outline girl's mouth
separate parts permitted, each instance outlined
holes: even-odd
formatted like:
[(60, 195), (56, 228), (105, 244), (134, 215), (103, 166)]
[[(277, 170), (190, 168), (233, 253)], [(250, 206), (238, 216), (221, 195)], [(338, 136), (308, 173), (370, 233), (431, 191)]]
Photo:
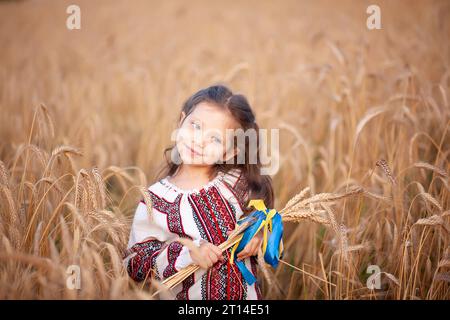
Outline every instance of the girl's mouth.
[(186, 143), (185, 146), (187, 149), (191, 154), (192, 156), (196, 155), (194, 156), (202, 156), (202, 154), (189, 147)]

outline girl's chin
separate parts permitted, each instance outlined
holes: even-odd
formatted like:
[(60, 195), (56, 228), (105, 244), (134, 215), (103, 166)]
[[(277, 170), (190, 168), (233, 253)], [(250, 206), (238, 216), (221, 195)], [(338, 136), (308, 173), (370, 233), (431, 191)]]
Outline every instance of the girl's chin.
[(208, 166), (212, 165), (216, 162), (206, 158), (198, 157), (181, 156), (181, 161), (182, 159), (183, 164), (198, 166)]

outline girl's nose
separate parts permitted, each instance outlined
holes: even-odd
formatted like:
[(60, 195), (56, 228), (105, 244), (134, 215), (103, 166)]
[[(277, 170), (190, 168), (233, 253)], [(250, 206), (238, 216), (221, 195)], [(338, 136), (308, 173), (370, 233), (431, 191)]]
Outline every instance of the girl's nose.
[(202, 149), (208, 144), (208, 137), (206, 136), (202, 136), (200, 140), (199, 138), (198, 145), (198, 147)]
[(191, 149), (192, 148), (197, 151), (202, 152), (204, 147), (204, 141), (203, 139), (199, 139), (199, 140), (192, 141), (191, 145)]

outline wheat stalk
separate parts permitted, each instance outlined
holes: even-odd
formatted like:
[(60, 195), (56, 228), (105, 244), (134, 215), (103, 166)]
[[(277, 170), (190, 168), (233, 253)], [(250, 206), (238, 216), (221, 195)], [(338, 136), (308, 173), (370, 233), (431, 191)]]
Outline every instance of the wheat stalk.
[[(326, 225), (331, 225), (333, 229), (339, 236), (341, 243), (341, 251), (345, 256), (348, 251), (347, 238), (342, 226), (338, 225), (333, 213), (327, 203), (348, 197), (353, 195), (363, 193), (362, 187), (356, 187), (345, 193), (336, 194), (330, 193), (324, 193), (318, 194), (304, 200), (305, 195), (310, 189), (306, 188), (289, 200), (284, 208), (279, 212), (283, 221), (298, 222), (302, 220), (308, 220)], [(172, 289), (178, 285), (201, 267), (195, 264), (191, 264), (178, 272), (162, 281), (162, 284), (165, 288)], [(218, 246), (223, 252), (241, 240), (243, 231), (250, 226), (253, 221), (251, 220), (237, 226), (229, 236), (227, 240)], [(315, 210), (312, 204), (319, 204), (323, 206), (325, 210)], [(296, 268), (308, 275), (313, 276), (302, 269)], [(313, 277), (323, 281), (328, 282), (316, 276)], [(159, 289), (153, 296), (161, 292)], [(285, 264), (290, 265), (286, 261)]]
[(393, 185), (397, 184), (396, 183), (394, 178), (392, 174), (388, 164), (387, 165), (387, 161), (383, 159), (379, 159), (376, 163), (377, 166), (379, 166), (390, 180)]
[[(200, 268), (200, 266), (195, 264), (191, 264), (173, 275), (165, 279), (162, 283), (165, 287), (172, 289), (179, 284), (189, 276)], [(221, 243), (218, 247), (223, 252), (231, 247), (242, 239), (242, 233), (250, 226), (252, 221), (251, 220), (237, 226), (230, 234), (225, 242)], [(162, 290), (159, 290), (153, 294), (156, 295)]]

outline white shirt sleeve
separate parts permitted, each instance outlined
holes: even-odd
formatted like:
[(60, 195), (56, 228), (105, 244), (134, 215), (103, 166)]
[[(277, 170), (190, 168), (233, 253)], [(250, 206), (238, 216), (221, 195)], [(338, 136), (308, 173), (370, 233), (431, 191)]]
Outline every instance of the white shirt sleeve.
[(130, 236), (128, 244), (128, 248), (130, 248), (135, 244), (141, 242), (147, 238), (151, 237), (155, 238), (160, 241), (164, 241), (168, 239), (167, 231), (158, 224), (156, 220), (158, 218), (158, 214), (154, 211), (152, 212), (153, 216), (149, 215), (146, 204), (142, 202), (140, 202), (137, 207), (135, 213), (131, 229)]
[[(128, 244), (129, 253), (123, 260), (123, 264), (127, 269), (130, 265), (129, 274), (137, 281), (141, 281), (152, 268), (159, 279), (164, 279), (172, 275), (187, 266), (193, 263), (189, 248), (176, 241), (166, 243), (171, 235), (166, 222), (166, 216), (160, 213), (156, 210), (151, 211), (154, 216), (150, 217), (145, 203), (140, 202), (137, 207), (133, 221)], [(198, 246), (205, 240), (200, 239), (192, 241)], [(141, 243), (150, 238), (155, 239), (144, 244)], [(150, 260), (150, 264), (145, 262)]]

